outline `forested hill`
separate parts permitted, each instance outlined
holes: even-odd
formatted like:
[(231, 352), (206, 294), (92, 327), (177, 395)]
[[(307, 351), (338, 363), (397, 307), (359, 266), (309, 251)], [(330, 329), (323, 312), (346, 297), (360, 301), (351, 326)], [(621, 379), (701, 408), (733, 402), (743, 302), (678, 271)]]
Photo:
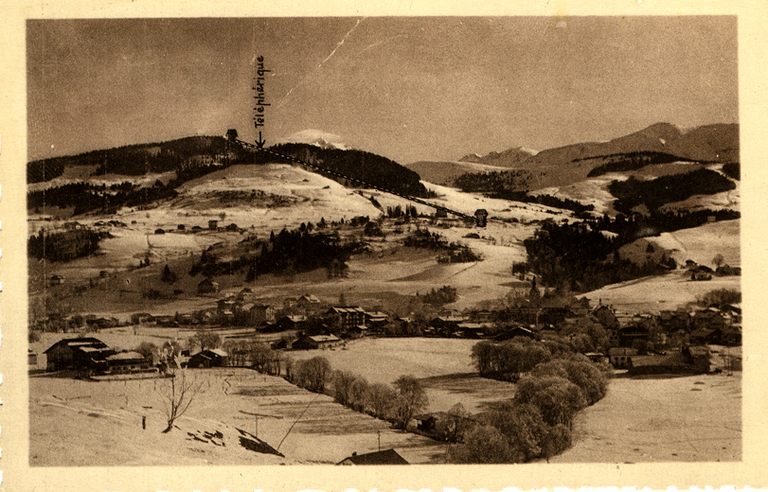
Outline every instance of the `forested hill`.
[[(419, 174), (392, 160), (382, 156), (361, 150), (345, 150), (333, 148), (322, 148), (311, 144), (295, 143), (283, 143), (269, 148), (274, 152), (292, 157), (302, 161), (320, 165), (350, 177), (388, 189), (406, 194), (423, 197), (428, 195), (428, 191), (421, 183)], [(262, 154), (259, 160), (271, 162), (275, 162), (276, 158), (269, 154)]]
[[(429, 191), (421, 184), (419, 174), (385, 157), (360, 150), (345, 150), (298, 143), (285, 143), (269, 147), (274, 153), (263, 152), (255, 153), (229, 141), (223, 137), (195, 136), (159, 143), (139, 144), (88, 152), (76, 155), (59, 157), (29, 162), (27, 170), (28, 183), (47, 182), (61, 176), (67, 178), (65, 183), (55, 183), (55, 187), (78, 185), (90, 186), (89, 180), (105, 174), (132, 176), (139, 176), (151, 173), (175, 172), (177, 176), (166, 185), (172, 189), (189, 180), (234, 164), (259, 164), (281, 162), (294, 162), (291, 158), (320, 165), (348, 176), (382, 188), (417, 196), (427, 196)], [(290, 157), (282, 160), (273, 153)], [(48, 186), (49, 199), (53, 190)], [(84, 172), (72, 168), (86, 168)]]
[(137, 144), (87, 152), (75, 155), (50, 158), (29, 162), (27, 169), (28, 183), (48, 181), (62, 175), (66, 166), (98, 166), (93, 174), (143, 175), (149, 173), (158, 173), (170, 171), (180, 171), (186, 168), (208, 164), (220, 160), (227, 160), (231, 162), (246, 162), (250, 157), (250, 153), (235, 145), (230, 145), (225, 138), (217, 136), (192, 136), (164, 142), (156, 143)]

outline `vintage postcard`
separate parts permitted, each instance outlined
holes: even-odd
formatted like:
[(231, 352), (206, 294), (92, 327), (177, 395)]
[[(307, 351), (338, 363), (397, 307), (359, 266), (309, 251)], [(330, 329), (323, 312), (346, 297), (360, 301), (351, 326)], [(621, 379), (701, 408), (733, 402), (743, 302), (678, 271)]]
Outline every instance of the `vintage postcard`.
[(763, 3), (619, 2), (611, 5), (521, 3), (492, 7), (331, 3), (318, 9), (259, 4), (100, 2), (53, 5), (5, 4), (1, 135), (2, 243), (2, 467), (5, 490), (249, 490), (550, 487), (559, 486), (764, 486), (766, 416), (761, 295), (765, 71), (767, 5)]

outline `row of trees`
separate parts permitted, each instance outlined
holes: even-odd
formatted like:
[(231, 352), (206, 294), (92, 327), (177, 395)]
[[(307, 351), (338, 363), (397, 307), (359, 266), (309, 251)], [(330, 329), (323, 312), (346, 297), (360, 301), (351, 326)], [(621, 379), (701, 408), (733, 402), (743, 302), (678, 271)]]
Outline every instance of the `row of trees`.
[(404, 429), (413, 416), (425, 409), (428, 404), (426, 393), (420, 382), (412, 376), (400, 376), (391, 386), (381, 383), (370, 383), (363, 377), (353, 372), (333, 370), (327, 359), (320, 355), (307, 360), (288, 360), (286, 366), (286, 379), (298, 386), (317, 393), (329, 392), (337, 402), (356, 411), (366, 413), (375, 417), (392, 422), (399, 428)]

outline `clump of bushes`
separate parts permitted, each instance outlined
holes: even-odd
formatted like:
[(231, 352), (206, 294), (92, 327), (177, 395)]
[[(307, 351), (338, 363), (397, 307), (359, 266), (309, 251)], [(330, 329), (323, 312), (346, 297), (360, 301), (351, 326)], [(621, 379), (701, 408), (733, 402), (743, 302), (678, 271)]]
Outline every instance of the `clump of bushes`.
[(563, 451), (571, 445), (573, 420), (578, 411), (600, 400), (607, 391), (607, 375), (585, 357), (567, 350), (563, 344), (549, 344), (519, 337), (504, 343), (479, 342), (473, 349), (473, 357), (481, 375), (505, 379), (518, 378), (517, 392), (513, 400), (477, 417), (477, 424), (464, 433), (462, 443), (449, 448), (447, 458), (450, 463), (515, 463), (550, 457)]
[(422, 299), (425, 304), (429, 304), (435, 306), (443, 306), (443, 305), (455, 302), (458, 298), (457, 289), (450, 286), (443, 286), (438, 289), (432, 289), (424, 295)]
[(441, 251), (445, 253), (438, 257), (438, 261), (442, 263), (454, 263), (478, 261), (482, 260), (482, 256), (474, 252), (467, 246), (458, 242), (449, 242), (445, 237), (438, 233), (431, 232), (427, 229), (418, 229), (404, 239), (404, 246)]

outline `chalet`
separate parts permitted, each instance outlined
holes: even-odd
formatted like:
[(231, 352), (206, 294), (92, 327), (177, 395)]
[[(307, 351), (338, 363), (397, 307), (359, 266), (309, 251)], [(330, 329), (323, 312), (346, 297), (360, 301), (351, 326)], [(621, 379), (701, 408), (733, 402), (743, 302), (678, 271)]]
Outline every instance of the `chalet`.
[(388, 314), (383, 312), (377, 311), (365, 312), (365, 324), (373, 330), (379, 332), (383, 331), (389, 320)]
[(303, 336), (292, 343), (292, 349), (304, 350), (329, 348), (339, 344), (342, 340), (334, 335), (311, 335), (309, 336)]
[(465, 338), (479, 339), (486, 336), (494, 329), (494, 325), (491, 323), (482, 323), (465, 322), (457, 324), (457, 330), (458, 336)]
[(177, 226), (177, 230), (180, 231), (185, 231), (186, 229), (186, 228), (185, 224), (178, 224)]
[(459, 331), (459, 325), (467, 321), (466, 317), (449, 315), (447, 316), (438, 316), (430, 321), (429, 325), (435, 330), (436, 334), (443, 336), (449, 336), (458, 331)]
[(619, 347), (632, 347), (638, 343), (647, 343), (650, 338), (650, 331), (648, 327), (639, 325), (630, 325), (617, 329)]
[(706, 327), (697, 329), (691, 332), (689, 338), (690, 343), (701, 345), (713, 344), (718, 345), (727, 345), (731, 346), (740, 345), (742, 337), (740, 327), (737, 325), (733, 326), (716, 327), (708, 328)]
[(592, 310), (590, 314), (600, 324), (607, 329), (611, 330), (619, 328), (619, 323), (614, 310), (609, 306), (601, 304)]
[(698, 311), (693, 314), (692, 321), (693, 330), (706, 329), (714, 329), (721, 330), (731, 325), (732, 323), (732, 318), (730, 314), (714, 307), (711, 307), (704, 310)]
[(307, 313), (311, 313), (318, 312), (321, 308), (321, 302), (317, 296), (313, 295), (304, 294), (296, 299), (294, 303), (295, 306), (303, 310)]
[(246, 303), (250, 303), (255, 301), (256, 297), (254, 291), (249, 287), (245, 287), (239, 291), (235, 298), (237, 302)]
[(276, 324), (281, 331), (288, 330), (301, 330), (305, 328), (307, 324), (307, 317), (303, 315), (287, 315), (280, 318), (276, 321)]
[(152, 371), (152, 360), (146, 358), (140, 353), (133, 351), (123, 351), (107, 356), (105, 359), (107, 363), (107, 371), (112, 374), (139, 372)]
[(49, 286), (53, 286), (60, 285), (64, 283), (65, 277), (61, 275), (55, 274), (54, 274), (49, 277), (49, 283), (48, 281)]
[(44, 353), (47, 358), (47, 371), (55, 371), (69, 369), (87, 369), (92, 368), (109, 355), (113, 354), (114, 350), (100, 340), (90, 337), (63, 339), (48, 348)]
[(222, 367), (227, 365), (228, 361), (228, 353), (219, 349), (206, 349), (191, 356), (186, 365), (191, 368), (199, 368)]
[(632, 357), (637, 356), (638, 351), (633, 348), (625, 348), (615, 347), (609, 349), (608, 354), (610, 363), (614, 368), (621, 369), (628, 368)]
[(235, 313), (231, 310), (225, 308), (224, 310), (217, 312), (218, 321), (222, 324), (230, 325), (235, 323), (236, 319)]
[(276, 310), (271, 306), (265, 304), (247, 303), (246, 304), (240, 305), (236, 312), (237, 321), (248, 326), (260, 326), (266, 323), (271, 323), (275, 321), (275, 314)]
[(228, 224), (225, 228), (226, 231), (231, 232), (235, 232), (239, 231), (239, 227), (234, 223), (230, 223), (232, 224)]
[(684, 310), (680, 309), (678, 310), (663, 310), (659, 312), (659, 323), (664, 330), (668, 332), (674, 332), (682, 330), (687, 332), (690, 328), (691, 322), (690, 314)]
[(160, 228), (157, 228), (154, 232), (155, 234), (160, 235), (164, 234), (166, 233), (164, 229)]
[(365, 312), (360, 306), (334, 306), (329, 309), (326, 314), (330, 325), (335, 325), (342, 331), (346, 331), (353, 327), (361, 325), (365, 325)]
[(236, 305), (238, 304), (234, 296), (229, 296), (222, 299), (217, 300), (217, 312), (220, 314), (225, 311), (229, 311), (234, 312)]
[(206, 278), (200, 282), (197, 286), (197, 290), (198, 294), (204, 294), (219, 293), (219, 283), (214, 281), (210, 278)]
[(345, 339), (349, 339), (358, 338), (362, 337), (366, 335), (368, 331), (368, 327), (365, 325), (357, 325), (348, 328), (342, 332), (341, 332), (340, 336)]
[(385, 450), (362, 454), (358, 454), (355, 452), (350, 456), (337, 463), (337, 465), (349, 466), (352, 465), (405, 465), (409, 464), (404, 458), (393, 449)]
[(218, 220), (212, 219), (208, 221), (208, 229), (211, 230), (217, 230), (218, 228)]
[(669, 354), (640, 356), (634, 356), (630, 359), (629, 366), (629, 374), (634, 375), (667, 374), (694, 373), (700, 374), (709, 372), (710, 366), (710, 355), (707, 347), (683, 347), (680, 351)]
[(708, 346), (698, 346), (693, 345), (689, 346), (684, 346), (681, 351), (688, 362), (694, 366), (694, 371), (698, 373), (708, 373), (711, 367), (711, 353)]

